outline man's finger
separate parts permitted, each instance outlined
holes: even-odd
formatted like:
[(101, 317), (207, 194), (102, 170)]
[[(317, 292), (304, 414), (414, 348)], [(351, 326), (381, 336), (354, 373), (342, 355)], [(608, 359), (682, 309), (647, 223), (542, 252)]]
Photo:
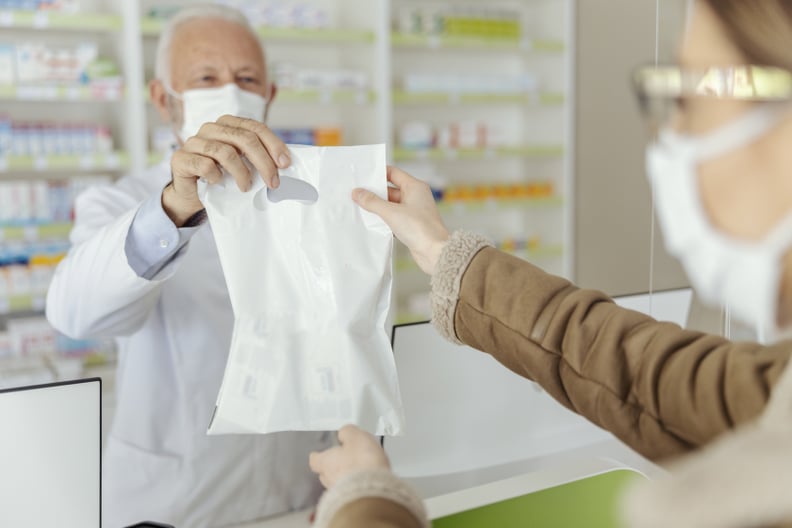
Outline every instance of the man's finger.
[[(240, 190), (247, 191), (251, 185), (251, 174), (235, 146), (222, 140), (207, 139), (208, 134), (203, 131), (211, 128), (207, 125), (203, 126), (199, 135), (191, 138), (184, 144), (183, 150), (190, 153), (197, 154), (213, 161), (221, 166), (233, 176)], [(200, 177), (204, 174), (196, 174)]]
[(222, 173), (213, 159), (197, 154), (191, 153), (180, 149), (175, 151), (172, 158), (171, 167), (174, 178), (188, 178), (193, 179), (201, 177), (217, 177), (222, 176)]
[[(271, 171), (266, 174), (262, 173), (262, 176), (269, 186), (276, 187), (280, 184), (277, 171), (278, 167), (282, 169), (288, 167), (291, 163), (291, 157), (288, 148), (282, 140), (264, 124), (255, 120), (226, 115), (219, 119), (216, 123), (236, 128), (244, 129), (256, 135), (259, 141), (266, 151), (274, 165)], [(251, 159), (257, 167), (259, 166)]]
[(259, 173), (268, 187), (276, 187), (278, 182), (277, 173), (277, 167), (257, 134), (245, 128), (230, 126), (222, 123), (219, 119), (218, 122), (204, 124), (199, 131), (198, 135), (189, 141), (200, 139), (210, 140), (226, 144), (231, 148), (236, 150), (238, 154), (244, 155)]

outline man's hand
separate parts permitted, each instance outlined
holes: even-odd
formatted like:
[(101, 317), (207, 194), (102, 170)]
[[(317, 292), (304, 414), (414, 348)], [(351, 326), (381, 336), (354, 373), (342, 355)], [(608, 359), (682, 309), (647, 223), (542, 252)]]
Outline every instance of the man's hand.
[(226, 115), (214, 122), (203, 125), (196, 136), (187, 139), (181, 148), (174, 152), (171, 161), (172, 184), (166, 187), (162, 195), (163, 209), (179, 228), (192, 216), (203, 208), (197, 193), (197, 180), (202, 178), (211, 184), (221, 182), (224, 170), (231, 174), (240, 190), (247, 191), (253, 186), (252, 174), (244, 162), (243, 157), (256, 169), (267, 186), (274, 189), (279, 185), (278, 168), (287, 168), (291, 162), (287, 147), (267, 126), (258, 121)]
[(339, 480), (350, 473), (374, 469), (390, 469), (390, 464), (379, 442), (370, 434), (352, 425), (347, 425), (338, 431), (338, 438), (340, 445), (321, 452), (314, 452), (310, 454), (309, 463), (311, 470), (317, 473), (322, 484), (327, 488), (331, 487)]

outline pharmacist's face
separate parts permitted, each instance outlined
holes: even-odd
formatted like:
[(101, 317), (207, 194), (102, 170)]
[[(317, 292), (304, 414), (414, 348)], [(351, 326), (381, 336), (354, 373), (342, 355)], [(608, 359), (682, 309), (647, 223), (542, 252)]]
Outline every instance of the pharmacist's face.
[[(193, 20), (182, 25), (173, 36), (170, 59), (171, 87), (178, 93), (193, 89), (220, 87), (234, 82), (241, 89), (255, 93), (271, 101), (273, 94), (273, 88), (267, 77), (265, 58), (259, 42), (246, 30), (235, 23), (226, 20), (205, 18)], [(168, 108), (171, 123), (178, 129), (182, 123), (182, 103), (175, 98), (168, 97)]]

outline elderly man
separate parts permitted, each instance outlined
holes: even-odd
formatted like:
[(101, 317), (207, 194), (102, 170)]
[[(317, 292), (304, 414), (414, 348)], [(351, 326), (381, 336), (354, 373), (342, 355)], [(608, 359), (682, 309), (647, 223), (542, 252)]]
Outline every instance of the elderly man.
[(225, 526), (311, 505), (321, 489), (306, 464), (309, 451), (325, 448), (330, 441), (326, 433), (287, 433), (262, 436), (207, 437), (206, 433), (223, 374), (232, 333), (233, 316), (214, 241), (195, 188), (198, 178), (217, 183), (225, 169), (243, 190), (250, 188), (252, 175), (242, 158), (250, 162), (269, 186), (278, 186), (277, 168), (290, 165), (288, 150), (262, 122), (276, 89), (267, 79), (264, 52), (254, 32), (240, 13), (217, 5), (186, 8), (171, 20), (161, 36), (157, 58), (157, 79), (150, 84), (150, 97), (164, 119), (172, 125), (179, 145), (168, 161), (144, 173), (127, 176), (112, 186), (90, 189), (77, 198), (72, 250), (58, 268), (47, 298), (47, 317), (57, 329), (73, 337), (115, 337), (118, 343), (117, 408), (104, 455), (103, 493), (105, 526), (119, 527), (150, 518), (183, 527)]

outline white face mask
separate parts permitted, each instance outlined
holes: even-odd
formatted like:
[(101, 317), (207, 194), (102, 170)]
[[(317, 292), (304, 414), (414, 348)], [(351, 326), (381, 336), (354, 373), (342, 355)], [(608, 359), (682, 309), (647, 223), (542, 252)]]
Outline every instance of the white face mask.
[(183, 102), (183, 123), (179, 135), (183, 141), (197, 134), (199, 130), (205, 123), (214, 122), (222, 116), (227, 114), (261, 121), (265, 119), (265, 115), (267, 108), (267, 100), (259, 95), (239, 88), (236, 84), (230, 83), (220, 87), (187, 90), (179, 95), (166, 85), (166, 91)]
[(753, 110), (736, 121), (705, 136), (695, 137), (680, 134), (670, 130), (663, 131), (658, 142), (649, 146), (647, 153), (648, 176), (654, 191), (654, 201), (669, 252), (681, 261), (693, 286), (704, 301), (712, 305), (727, 307), (737, 319), (756, 328), (761, 339), (766, 341), (778, 338), (780, 331), (777, 325), (783, 258), (792, 245), (792, 214), (788, 216), (761, 240), (755, 242), (738, 240), (717, 230), (710, 224), (699, 195), (697, 170), (700, 163), (751, 143), (767, 132), (787, 115), (778, 106), (764, 105)]

